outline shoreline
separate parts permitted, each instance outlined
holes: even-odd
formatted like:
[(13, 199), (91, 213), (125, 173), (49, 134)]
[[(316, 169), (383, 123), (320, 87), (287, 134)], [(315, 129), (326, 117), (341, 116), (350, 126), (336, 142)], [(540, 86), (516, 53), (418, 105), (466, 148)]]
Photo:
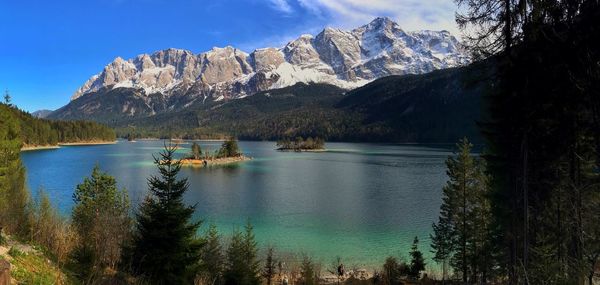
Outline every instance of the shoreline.
[(58, 146), (77, 146), (96, 145), (104, 145), (115, 144), (119, 141), (100, 141), (96, 142), (78, 142), (62, 143), (58, 143)]
[(28, 151), (45, 150), (49, 150), (58, 149), (64, 146), (82, 146), (101, 145), (117, 144), (117, 141), (107, 141), (103, 142), (97, 141), (99, 142), (81, 142), (63, 143), (59, 143), (56, 145), (25, 145), (21, 147), (20, 151)]
[(176, 164), (178, 161), (182, 166), (201, 167), (207, 167), (215, 165), (221, 165), (235, 163), (243, 162), (252, 160), (253, 158), (242, 155), (235, 157), (218, 158), (210, 159), (185, 159), (175, 160)]
[(22, 151), (27, 151), (44, 150), (57, 149), (61, 147), (57, 145), (45, 145), (43, 146), (24, 146), (19, 150)]
[(289, 148), (291, 149), (276, 149), (277, 151), (284, 152), (327, 152), (327, 149), (293, 149)]

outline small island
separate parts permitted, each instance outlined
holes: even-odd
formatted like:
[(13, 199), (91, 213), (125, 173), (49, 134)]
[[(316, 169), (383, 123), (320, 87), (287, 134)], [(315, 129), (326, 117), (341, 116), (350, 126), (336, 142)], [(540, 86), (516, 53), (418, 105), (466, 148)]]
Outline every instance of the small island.
[(284, 151), (307, 152), (320, 152), (325, 151), (325, 143), (323, 139), (317, 137), (315, 138), (309, 137), (305, 139), (301, 137), (296, 137), (293, 141), (288, 138), (277, 141), (276, 146), (278, 151)]
[(194, 142), (191, 147), (191, 153), (179, 160), (175, 160), (174, 163), (179, 163), (183, 166), (204, 167), (214, 165), (220, 165), (241, 162), (251, 160), (251, 158), (243, 154), (240, 150), (236, 139), (232, 138), (224, 141), (219, 150), (211, 154), (207, 149), (203, 152), (201, 147), (198, 143)]

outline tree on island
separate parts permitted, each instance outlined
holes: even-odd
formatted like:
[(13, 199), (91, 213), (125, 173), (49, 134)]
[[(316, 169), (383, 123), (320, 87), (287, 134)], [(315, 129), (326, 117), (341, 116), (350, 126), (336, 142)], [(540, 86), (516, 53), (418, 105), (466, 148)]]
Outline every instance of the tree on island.
[(182, 165), (172, 159), (178, 146), (166, 145), (159, 157), (154, 157), (154, 162), (159, 171), (160, 176), (151, 176), (148, 180), (150, 194), (141, 205), (136, 216), (137, 221), (136, 230), (133, 237), (132, 264), (134, 272), (155, 284), (182, 284), (192, 282), (196, 272), (196, 266), (201, 257), (200, 251), (204, 244), (195, 236), (201, 222), (192, 221), (192, 216), (195, 210), (195, 206), (185, 206), (182, 198), (188, 187), (187, 179), (176, 179)]
[(306, 140), (302, 137), (298, 136), (293, 141), (287, 138), (277, 141), (276, 146), (278, 150), (292, 150), (296, 151), (307, 150), (312, 150), (323, 149), (325, 143), (323, 139), (317, 137), (317, 138), (308, 137)]
[(191, 157), (196, 160), (201, 159), (202, 155), (202, 151), (200, 145), (195, 142), (194, 142), (191, 147)]
[(234, 137), (231, 137), (225, 141), (221, 146), (221, 147), (218, 152), (217, 157), (221, 158), (232, 157), (236, 157), (241, 155), (241, 154), (237, 141)]

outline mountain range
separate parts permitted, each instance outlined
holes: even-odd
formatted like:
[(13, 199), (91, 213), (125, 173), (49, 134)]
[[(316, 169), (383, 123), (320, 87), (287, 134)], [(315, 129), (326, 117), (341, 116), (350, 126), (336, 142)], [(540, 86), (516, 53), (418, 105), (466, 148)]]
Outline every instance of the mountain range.
[[(383, 17), (349, 31), (326, 28), (315, 36), (303, 35), (280, 48), (263, 48), (247, 53), (231, 46), (213, 49), (199, 54), (179, 49), (167, 49), (126, 60), (118, 57), (86, 82), (74, 93), (69, 104), (47, 115), (52, 119), (90, 119), (108, 124), (117, 128), (119, 134), (138, 132), (155, 136), (174, 135), (196, 137), (233, 134), (248, 139), (271, 139), (296, 135), (314, 135), (336, 140), (368, 140), (421, 141), (444, 141), (455, 134), (419, 135), (408, 126), (401, 126), (405, 133), (394, 134), (398, 129), (390, 123), (402, 123), (397, 116), (403, 114), (414, 117), (415, 113), (436, 111), (430, 108), (448, 103), (437, 99), (453, 98), (453, 102), (474, 102), (472, 96), (460, 96), (470, 92), (457, 82), (465, 68), (455, 68), (470, 64), (471, 59), (458, 40), (447, 31), (404, 31), (392, 20)], [(374, 103), (380, 96), (370, 92), (382, 90), (382, 85), (388, 97), (405, 95), (401, 102), (392, 99), (387, 106)], [(436, 87), (421, 84), (419, 80), (442, 86), (446, 89), (434, 90), (434, 99), (426, 93)], [(428, 101), (442, 103), (429, 106), (414, 103)], [(403, 110), (395, 109), (390, 103), (403, 104)], [(413, 89), (420, 90), (421, 94), (413, 93)]]

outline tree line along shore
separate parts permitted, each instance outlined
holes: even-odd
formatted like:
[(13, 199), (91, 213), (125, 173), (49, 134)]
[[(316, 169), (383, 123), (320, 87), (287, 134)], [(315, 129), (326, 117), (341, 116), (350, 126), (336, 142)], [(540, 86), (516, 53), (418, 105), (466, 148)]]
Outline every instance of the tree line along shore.
[(13, 119), (9, 124), (15, 124), (19, 130), (20, 140), (22, 144), (23, 150), (41, 149), (48, 148), (55, 148), (61, 145), (76, 145), (112, 143), (116, 141), (116, 136), (114, 130), (104, 125), (98, 123), (86, 121), (58, 121), (35, 118), (30, 114), (19, 109), (10, 103), (10, 97), (5, 97), (5, 102), (0, 105), (0, 112), (12, 114)]

